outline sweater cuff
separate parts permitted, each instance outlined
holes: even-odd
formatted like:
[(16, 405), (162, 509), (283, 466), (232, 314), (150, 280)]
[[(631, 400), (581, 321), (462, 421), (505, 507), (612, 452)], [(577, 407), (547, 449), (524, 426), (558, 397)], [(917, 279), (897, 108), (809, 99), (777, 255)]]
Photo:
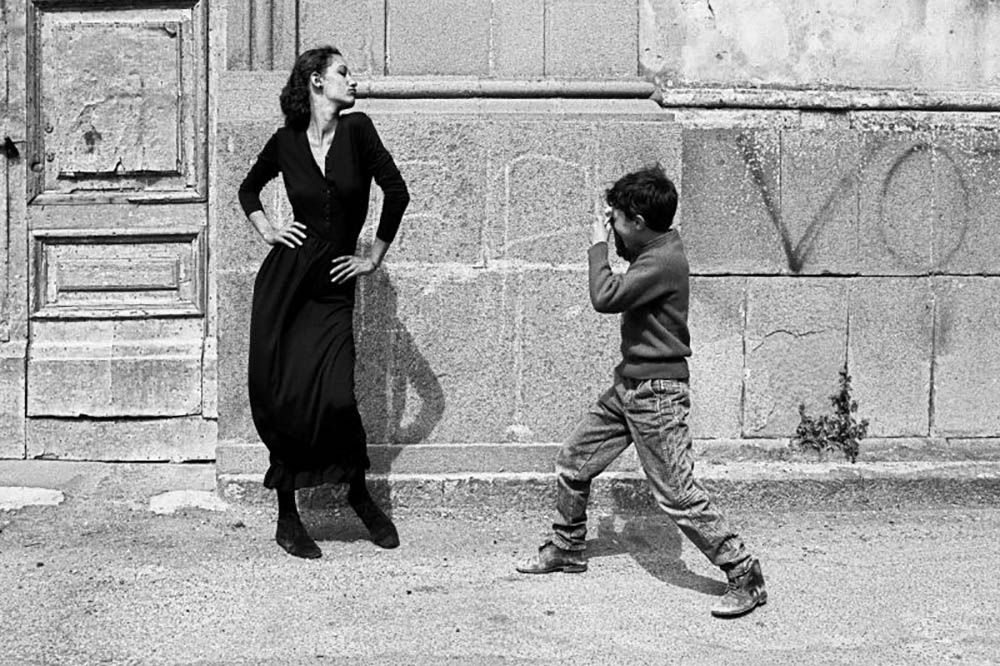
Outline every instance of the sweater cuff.
[(608, 243), (603, 241), (592, 244), (588, 250), (588, 258), (591, 265), (604, 263), (608, 263)]

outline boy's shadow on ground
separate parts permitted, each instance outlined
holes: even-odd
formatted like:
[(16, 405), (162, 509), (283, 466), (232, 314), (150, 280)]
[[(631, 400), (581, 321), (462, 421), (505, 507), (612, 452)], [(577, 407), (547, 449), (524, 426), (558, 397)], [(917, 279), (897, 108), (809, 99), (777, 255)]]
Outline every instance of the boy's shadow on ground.
[[(667, 584), (692, 590), (706, 595), (717, 596), (723, 594), (726, 586), (724, 582), (692, 572), (681, 559), (682, 541), (686, 538), (665, 514), (659, 512), (647, 515), (643, 514), (630, 516), (620, 529), (616, 529), (614, 516), (598, 518), (597, 538), (587, 541), (587, 554), (589, 559), (628, 554), (644, 569), (655, 578)], [(623, 512), (630, 510), (623, 508)]]
[[(392, 513), (390, 488), (385, 475), (391, 471), (395, 460), (405, 446), (426, 440), (441, 419), (445, 407), (444, 392), (433, 369), (417, 348), (413, 338), (397, 314), (397, 292), (385, 270), (379, 270), (360, 281), (355, 320), (356, 358), (355, 391), (367, 436), (371, 467), (368, 471), (368, 488), (376, 503), (391, 517)], [(300, 503), (312, 509), (303, 514), (303, 521), (316, 541), (353, 541), (370, 539), (368, 533), (346, 501), (346, 483), (300, 491)]]

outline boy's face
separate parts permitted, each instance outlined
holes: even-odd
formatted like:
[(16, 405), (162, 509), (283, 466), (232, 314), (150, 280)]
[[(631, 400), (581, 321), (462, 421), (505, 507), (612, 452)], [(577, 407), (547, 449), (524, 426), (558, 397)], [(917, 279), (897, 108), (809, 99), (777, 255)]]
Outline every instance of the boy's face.
[(618, 208), (611, 207), (609, 217), (613, 231), (622, 242), (628, 250), (634, 251), (640, 249), (642, 244), (638, 237), (638, 233), (644, 225), (641, 220), (631, 219), (622, 211)]

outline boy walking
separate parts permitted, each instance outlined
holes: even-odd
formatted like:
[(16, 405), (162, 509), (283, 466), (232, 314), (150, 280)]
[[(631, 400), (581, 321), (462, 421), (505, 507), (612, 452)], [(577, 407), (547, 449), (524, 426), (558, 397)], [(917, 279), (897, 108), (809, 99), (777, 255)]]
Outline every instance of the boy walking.
[[(558, 490), (553, 536), (540, 547), (538, 553), (516, 567), (521, 573), (582, 572), (588, 568), (584, 554), (590, 482), (633, 442), (658, 505), (705, 555), (728, 576), (727, 590), (710, 612), (721, 617), (739, 616), (766, 602), (767, 595), (760, 566), (714, 506), (694, 476), (690, 434), (686, 422), (690, 407), (687, 357), (691, 355), (687, 319), (689, 296), (689, 268), (679, 233), (671, 227), (677, 206), (677, 190), (658, 164), (621, 177), (606, 193), (606, 220), (595, 220), (589, 252), (589, 286), (592, 305), (600, 313), (621, 313), (622, 360), (615, 369), (613, 384), (583, 417), (559, 453), (556, 463)], [(614, 232), (617, 252), (631, 263), (624, 274), (612, 273), (608, 259), (608, 234)]]

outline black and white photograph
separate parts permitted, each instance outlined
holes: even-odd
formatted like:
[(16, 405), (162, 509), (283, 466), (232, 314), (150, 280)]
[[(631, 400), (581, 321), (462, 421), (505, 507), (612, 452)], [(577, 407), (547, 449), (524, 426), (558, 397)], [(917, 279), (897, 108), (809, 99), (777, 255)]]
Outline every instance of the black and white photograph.
[(1000, 243), (1000, 0), (0, 0), (0, 666), (525, 666), (1000, 665)]

